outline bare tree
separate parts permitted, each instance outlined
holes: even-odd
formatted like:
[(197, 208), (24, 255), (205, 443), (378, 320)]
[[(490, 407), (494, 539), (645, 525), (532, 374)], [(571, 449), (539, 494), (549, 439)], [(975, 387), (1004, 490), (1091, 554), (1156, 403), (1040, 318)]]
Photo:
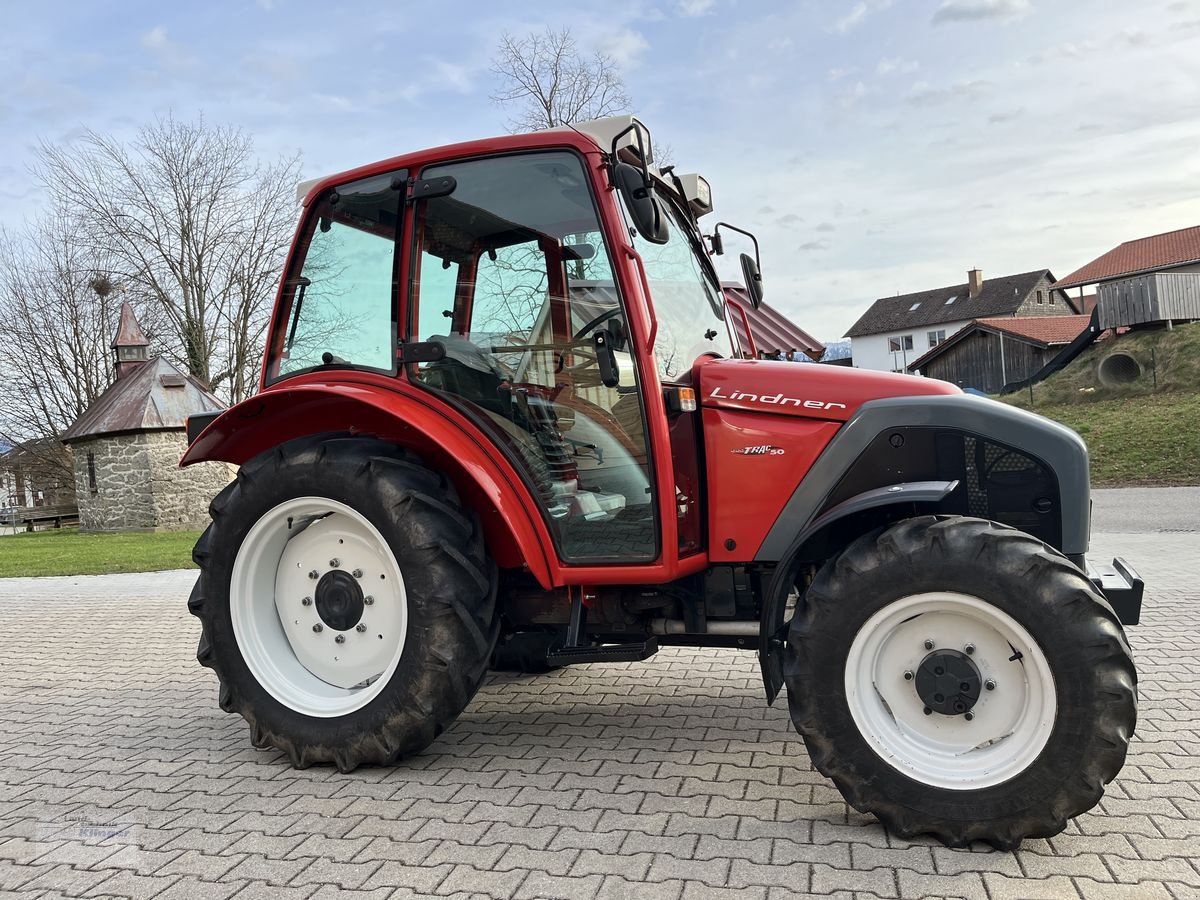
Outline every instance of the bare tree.
[(515, 37), (507, 33), (503, 36), (492, 63), (493, 72), (501, 79), (502, 88), (491, 98), (496, 104), (514, 111), (508, 124), (513, 133), (558, 127), (566, 124), (625, 113), (631, 108), (631, 101), (613, 58), (598, 51), (588, 55), (580, 51), (570, 30), (547, 28), (544, 32)]
[(22, 232), (0, 234), (0, 398), (0, 439), (15, 445), (32, 440), (28, 446), (46, 450), (44, 463), (69, 469), (69, 460), (55, 439), (109, 386), (112, 371), (109, 342), (115, 328), (120, 299), (108, 274), (107, 260), (94, 254), (79, 238), (81, 223), (60, 207), (27, 224)]
[(47, 193), (80, 216), (79, 241), (92, 253), (109, 259), (116, 278), (156, 310), (163, 322), (159, 337), (168, 353), (229, 401), (236, 402), (253, 391), (267, 317), (296, 216), (292, 189), (298, 178), (298, 159), (288, 157), (266, 165), (256, 162), (251, 138), (239, 129), (209, 125), (202, 119), (185, 123), (168, 117), (142, 129), (129, 144), (89, 130), (73, 145), (40, 144), (36, 171)]

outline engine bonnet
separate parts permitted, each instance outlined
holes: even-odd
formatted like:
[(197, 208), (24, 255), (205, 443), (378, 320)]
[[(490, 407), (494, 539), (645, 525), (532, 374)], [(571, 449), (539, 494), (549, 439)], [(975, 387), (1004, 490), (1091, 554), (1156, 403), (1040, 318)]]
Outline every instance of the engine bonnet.
[(702, 406), (846, 422), (866, 401), (890, 397), (962, 393), (959, 388), (946, 382), (922, 377), (827, 365), (774, 361), (731, 359), (713, 359), (699, 366), (697, 384)]

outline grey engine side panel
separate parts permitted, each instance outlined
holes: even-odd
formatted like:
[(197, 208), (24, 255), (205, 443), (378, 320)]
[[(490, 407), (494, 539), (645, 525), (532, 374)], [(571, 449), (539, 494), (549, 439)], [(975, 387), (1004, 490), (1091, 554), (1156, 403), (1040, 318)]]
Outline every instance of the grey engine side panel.
[(779, 562), (802, 529), (819, 513), (827, 496), (881, 430), (907, 426), (929, 426), (959, 430), (1010, 445), (1044, 461), (1056, 474), (1060, 487), (1064, 555), (1086, 554), (1089, 537), (1090, 502), (1087, 448), (1081, 438), (1068, 427), (1006, 404), (968, 394), (888, 398), (865, 403), (836, 435), (798, 485), (758, 551), (756, 562)]

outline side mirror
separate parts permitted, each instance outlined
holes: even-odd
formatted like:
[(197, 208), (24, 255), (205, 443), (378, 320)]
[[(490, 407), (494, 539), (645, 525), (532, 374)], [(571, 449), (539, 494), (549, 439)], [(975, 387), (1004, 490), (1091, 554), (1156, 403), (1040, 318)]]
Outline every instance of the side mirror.
[(655, 244), (666, 244), (669, 239), (669, 232), (663, 211), (649, 181), (649, 176), (642, 170), (628, 163), (620, 162), (615, 165), (614, 172), (615, 181), (638, 233), (646, 240)]
[(761, 305), (763, 297), (763, 288), (762, 279), (758, 265), (754, 258), (743, 252), (740, 256), (740, 262), (747, 293), (754, 308), (758, 309)]

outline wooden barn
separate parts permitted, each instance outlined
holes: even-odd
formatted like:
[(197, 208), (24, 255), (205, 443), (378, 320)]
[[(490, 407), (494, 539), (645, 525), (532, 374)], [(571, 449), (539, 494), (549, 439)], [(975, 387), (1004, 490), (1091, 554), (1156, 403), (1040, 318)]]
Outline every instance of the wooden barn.
[(1023, 379), (1039, 370), (1089, 325), (1090, 317), (1086, 315), (995, 317), (975, 320), (909, 365), (909, 372), (950, 382), (964, 388), (973, 388), (988, 394), (997, 394), (1005, 384)]
[(1122, 243), (1069, 275), (1058, 283), (1058, 287), (1069, 288), (1096, 285), (1099, 325), (1103, 329), (1154, 323), (1169, 323), (1200, 320), (1200, 225)]

